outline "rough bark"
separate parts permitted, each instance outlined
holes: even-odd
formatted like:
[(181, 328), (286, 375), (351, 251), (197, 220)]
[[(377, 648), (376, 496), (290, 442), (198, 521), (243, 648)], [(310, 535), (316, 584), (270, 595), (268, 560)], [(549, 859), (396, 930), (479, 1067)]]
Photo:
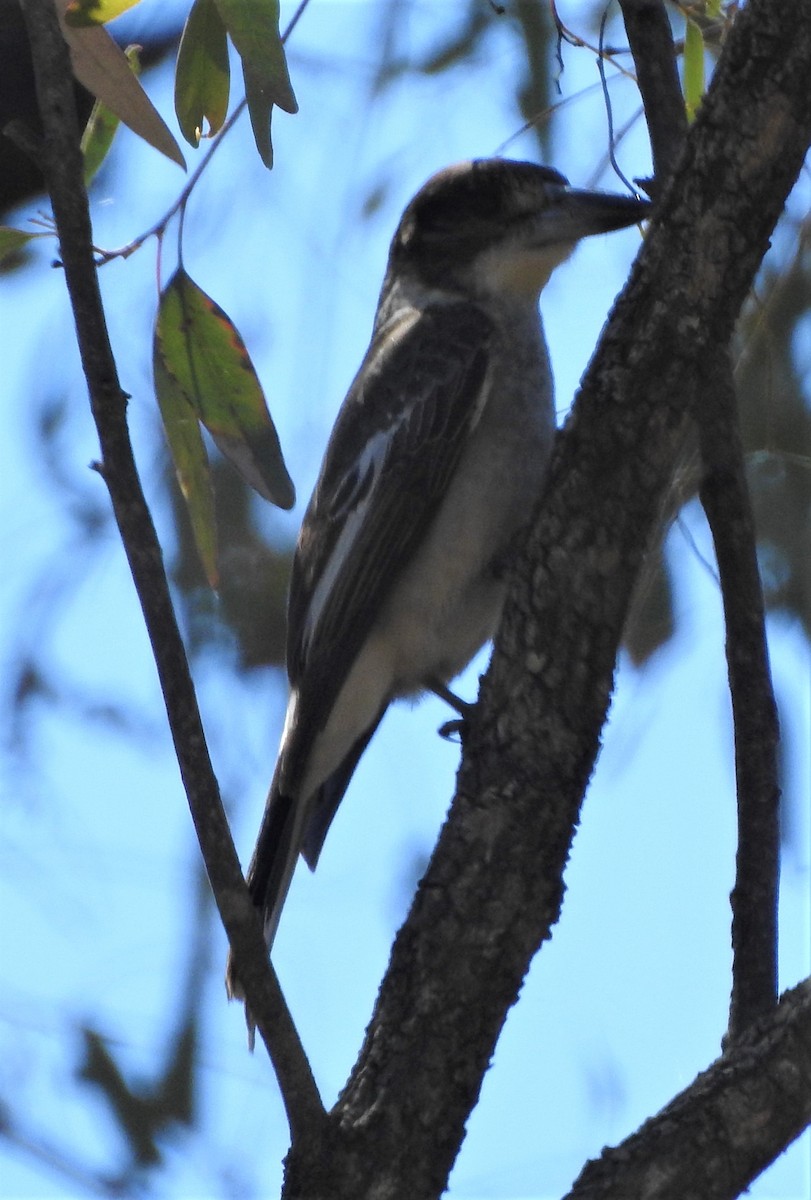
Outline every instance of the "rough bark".
[(811, 979), (783, 996), (772, 1016), (751, 1027), (733, 1052), (727, 1052), (659, 1113), (620, 1146), (603, 1152), (599, 1160), (587, 1164), (565, 1200), (668, 1200), (675, 1195), (687, 1200), (739, 1195), (811, 1121)]

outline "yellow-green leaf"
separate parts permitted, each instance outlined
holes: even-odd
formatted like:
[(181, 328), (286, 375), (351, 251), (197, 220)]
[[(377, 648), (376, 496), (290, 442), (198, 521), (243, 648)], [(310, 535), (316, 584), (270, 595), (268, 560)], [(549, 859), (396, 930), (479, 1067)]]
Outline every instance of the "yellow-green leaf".
[(272, 103), (290, 113), (298, 112), (298, 106), (290, 81), (284, 48), (279, 31), (279, 0), (215, 0), (227, 30), (245, 66), (249, 70)]
[(0, 262), (16, 254), (33, 238), (47, 236), (44, 234), (27, 232), (12, 227), (0, 226)]
[(214, 590), (218, 587), (217, 542), (214, 497), (208, 460), (197, 414), (183, 388), (167, 369), (161, 343), (161, 318), (159, 314), (153, 349), (153, 367), (155, 388), (169, 448), (179, 485), (189, 513), (195, 543), (209, 583)]
[(137, 4), (140, 0), (69, 0), (65, 12), (65, 20), (71, 27), (78, 28), (106, 23)]
[(202, 137), (204, 121), (208, 122), (209, 132), (206, 136), (214, 136), (223, 125), (227, 111), (230, 77), (226, 30), (214, 0), (195, 0), (185, 25), (178, 53), (175, 80), (175, 109), (181, 130), (187, 141), (196, 147)]
[[(96, 100), (84, 130), (81, 142), (81, 148), (84, 158), (84, 178), (86, 186), (91, 183), (107, 155), (111, 147), (120, 122), (118, 117), (100, 100)], [(140, 73), (139, 47), (135, 45), (127, 46), (125, 55), (135, 76)]]
[(278, 438), (260, 385), (244, 343), (227, 314), (180, 267), (162, 293), (156, 336), (156, 353), (160, 354), (166, 372), (175, 380), (222, 452), (237, 468), (248, 483), (267, 499), (285, 509), (293, 507), (295, 491), (284, 462)]
[(103, 27), (70, 28), (66, 23), (64, 14), (69, 0), (56, 0), (57, 12), (60, 20), (62, 32), (69, 46), (72, 68), (77, 79), (138, 135), (173, 161), (185, 169), (185, 161), (176, 140), (154, 107), (137, 79), (133, 74), (123, 52)]
[(705, 50), (702, 32), (696, 23), (688, 19), (685, 32), (683, 81), (687, 118), (692, 123), (704, 94), (705, 86), (704, 54)]

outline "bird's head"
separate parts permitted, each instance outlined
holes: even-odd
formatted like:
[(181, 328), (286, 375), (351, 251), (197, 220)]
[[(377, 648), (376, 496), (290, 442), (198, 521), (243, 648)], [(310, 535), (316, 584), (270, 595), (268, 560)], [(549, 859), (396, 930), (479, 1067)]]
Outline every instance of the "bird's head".
[(577, 190), (557, 171), (531, 163), (499, 159), (483, 159), (463, 162), (439, 172), (425, 184), (407, 206), (391, 244), (388, 278), (409, 279), (427, 288), (458, 292), (467, 295), (536, 298), (556, 266), (567, 258), (580, 238), (619, 229), (636, 223), (648, 216), (651, 203), (630, 196)]

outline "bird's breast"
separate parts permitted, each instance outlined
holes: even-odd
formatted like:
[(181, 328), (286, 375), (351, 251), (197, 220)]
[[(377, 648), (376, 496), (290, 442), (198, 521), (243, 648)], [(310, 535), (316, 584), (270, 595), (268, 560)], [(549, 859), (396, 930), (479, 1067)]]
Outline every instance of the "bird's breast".
[(499, 569), (514, 537), (530, 518), (543, 485), (554, 435), (554, 407), (546, 349), (535, 314), (531, 331), (511, 330), (496, 349), (487, 377), (488, 396), (479, 423), (471, 435), (444, 498), (420, 548), (393, 589), (373, 630), (395, 656), (392, 674), (396, 681), (396, 696), (421, 691), (430, 678), (449, 680), (459, 673), (496, 629), (506, 591)]

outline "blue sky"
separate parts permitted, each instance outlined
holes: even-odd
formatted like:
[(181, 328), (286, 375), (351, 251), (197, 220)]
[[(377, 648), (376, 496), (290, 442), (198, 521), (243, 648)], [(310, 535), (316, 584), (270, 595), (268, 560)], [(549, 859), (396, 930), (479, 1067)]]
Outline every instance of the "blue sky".
[[(115, 537), (69, 560), (78, 581), (56, 624), (44, 623), (44, 570), (71, 527), (48, 467), (35, 457), (31, 410), (19, 398), (67, 395), (71, 415), (61, 436), (62, 468), (83, 497), (104, 504), (103, 488), (86, 466), (97, 453), (61, 280), (45, 250), (37, 267), (0, 280), (0, 327), (11, 331), (4, 357), (3, 439), (12, 449), (0, 478), (3, 550), (12, 567), (0, 586), (0, 627), (40, 643), (61, 674), (99, 697), (123, 696), (144, 718), (135, 741), (42, 704), (32, 735), (32, 763), (24, 771), (10, 751), (2, 759), (0, 1093), (31, 1132), (101, 1171), (115, 1163), (119, 1145), (101, 1104), (72, 1078), (80, 1049), (70, 1027), (84, 1020), (108, 1035), (129, 1072), (148, 1075), (165, 1046), (177, 983), (198, 916), (189, 899), (196, 852), (140, 614)], [(589, 1156), (626, 1135), (716, 1057), (725, 1027), (729, 985), (729, 894), (734, 862), (734, 790), (720, 603), (704, 519), (692, 504), (667, 544), (676, 579), (678, 634), (642, 673), (623, 661), (614, 706), (570, 865), (563, 919), (534, 965), (502, 1038), (452, 1178), (453, 1200), (560, 1196)], [(512, 39), (498, 31), (475, 67), (397, 85), (379, 98), (368, 94), (381, 36), (375, 4), (312, 0), (289, 50), (300, 115), (274, 115), (275, 171), (263, 171), (244, 121), (221, 150), (189, 208), (183, 256), (189, 273), (225, 308), (240, 329), (263, 381), (300, 499), (292, 515), (262, 509), (268, 538), (294, 537), (335, 412), (365, 348), (390, 235), (405, 202), (430, 173), (453, 160), (495, 152), (521, 125), (510, 100), (517, 67)], [(353, 1063), (391, 942), (451, 797), (458, 750), (435, 736), (447, 713), (437, 701), (391, 710), (356, 774), (315, 876), (298, 870), (273, 955), (325, 1098), (333, 1100)], [(207, 974), (200, 1134), (173, 1142), (156, 1193), (169, 1198), (277, 1195), (287, 1132), (273, 1079), (262, 1054), (247, 1055), (241, 1013), (224, 1002), (220, 979), (225, 937), (215, 929)], [(284, 704), (283, 681), (271, 671), (237, 679), (224, 652), (197, 661), (195, 675), (211, 748), (244, 862), (250, 853), (275, 755)], [(811, 970), (809, 908), (809, 650), (797, 627), (771, 620), (770, 651), (788, 735), (787, 791), (796, 828), (785, 858), (781, 891), (781, 986), (789, 986)], [(585, 244), (547, 289), (542, 307), (556, 375), (559, 410), (564, 412), (639, 242), (633, 230)], [(101, 279), (147, 497), (161, 502), (160, 441), (150, 375), (151, 330), (156, 302), (154, 246), (105, 268)], [(97, 242), (106, 247), (127, 241), (161, 215), (181, 185), (180, 173), (126, 132), (92, 202)], [(604, 172), (605, 114), (592, 93), (565, 109), (553, 132), (552, 163), (578, 185), (619, 186)], [(0, 1195), (17, 1198), (84, 1195), (78, 1185), (0, 1140)], [(806, 1140), (758, 1183), (753, 1195), (804, 1200), (810, 1195)], [(461, 4), (409, 5), (403, 50), (435, 44), (455, 25)], [(577, 95), (597, 78), (592, 57), (568, 51), (563, 95)], [(621, 160), (629, 176), (649, 169), (639, 129), (623, 141)], [(171, 114), (171, 77), (164, 71), (146, 81), (161, 112)], [(619, 127), (637, 103), (630, 84), (611, 85)], [(373, 218), (359, 217), (367, 192), (382, 184), (384, 200)], [(535, 157), (535, 142), (526, 135), (509, 144), (509, 155)], [(130, 20), (154, 20), (159, 5), (146, 0)], [(473, 697), (483, 658), (458, 686)], [(172, 530), (159, 506), (156, 519), (169, 550)], [(172, 240), (166, 239), (164, 279), (172, 270)]]

